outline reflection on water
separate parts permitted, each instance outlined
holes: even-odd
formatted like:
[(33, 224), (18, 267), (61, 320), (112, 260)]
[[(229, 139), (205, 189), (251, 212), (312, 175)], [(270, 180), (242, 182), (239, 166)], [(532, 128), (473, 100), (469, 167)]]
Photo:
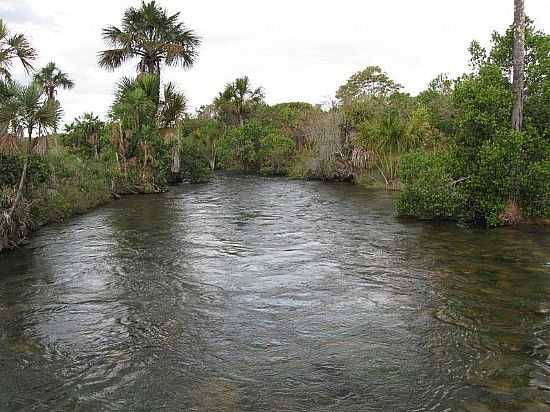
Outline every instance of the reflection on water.
[(369, 192), (347, 185), (259, 178), (221, 176), (208, 185), (178, 187), (164, 195), (126, 198), (107, 207), (41, 231), (27, 247), (0, 258), (0, 410), (71, 410), (324, 411), (481, 411), (550, 410), (550, 229), (540, 228), (484, 230), (397, 220), (393, 215), (390, 195)]

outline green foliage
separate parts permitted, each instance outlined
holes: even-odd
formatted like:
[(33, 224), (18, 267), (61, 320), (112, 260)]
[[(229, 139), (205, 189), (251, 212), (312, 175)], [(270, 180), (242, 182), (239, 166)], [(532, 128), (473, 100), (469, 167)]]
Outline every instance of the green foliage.
[(72, 89), (75, 85), (73, 81), (69, 78), (68, 74), (60, 70), (54, 62), (49, 62), (46, 66), (41, 69), (34, 75), (34, 79), (42, 88), (47, 98), (51, 100), (56, 98), (56, 93), (59, 88), (68, 89)]
[(294, 154), (296, 145), (291, 138), (275, 133), (271, 133), (261, 139), (262, 172), (270, 174), (279, 175), (288, 174), (288, 169)]
[(10, 95), (0, 100), (0, 126), (3, 126), (12, 131), (14, 135), (19, 135), (22, 131), (26, 131), (29, 141), (36, 130), (54, 129), (57, 125), (59, 106), (57, 102), (47, 99), (44, 95), (40, 84), (33, 82), (23, 85), (10, 81), (5, 90)]
[(503, 212), (510, 201), (517, 202), (525, 214), (529, 215), (546, 217), (549, 211), (547, 202), (550, 191), (550, 185), (546, 179), (548, 175), (548, 163), (550, 159), (550, 144), (539, 138), (535, 131), (521, 133), (511, 130), (499, 132), (496, 139), (484, 143), (479, 152), (478, 172), (472, 178), (469, 184), (470, 196), (470, 203), (477, 216), (482, 218), (489, 226), (496, 226), (503, 223)]
[(28, 74), (33, 70), (32, 62), (37, 58), (37, 52), (30, 44), (26, 37), (22, 34), (14, 34), (10, 32), (3, 19), (0, 19), (0, 79), (7, 80), (11, 79), (11, 69), (14, 60), (18, 60)]
[[(526, 56), (525, 60), (526, 66), (525, 74), (526, 78), (525, 107), (524, 106), (525, 123), (538, 129), (539, 133), (543, 133), (550, 121), (550, 78), (548, 74), (550, 70), (550, 36), (536, 28), (532, 20), (527, 19), (525, 34)], [(493, 32), (491, 40), (491, 49), (488, 51), (480, 46), (478, 42), (473, 42), (470, 51), (472, 55), (473, 67), (475, 71), (488, 64), (493, 64), (499, 67), (504, 75), (510, 80), (512, 75), (512, 60), (514, 30), (512, 25), (503, 33)]]
[(219, 142), (218, 151), (222, 166), (228, 169), (250, 171), (257, 170), (259, 164), (261, 139), (268, 134), (268, 130), (255, 121), (250, 121), (241, 127), (235, 127), (229, 128)]
[(243, 126), (245, 122), (254, 112), (257, 108), (263, 104), (265, 95), (262, 87), (253, 88), (248, 77), (244, 76), (245, 77), (237, 78), (234, 82), (226, 84), (225, 88), (214, 101), (214, 106), (217, 111), (218, 117), (227, 124)]
[(397, 209), (400, 215), (417, 217), (423, 219), (458, 220), (464, 211), (466, 197), (463, 191), (462, 182), (453, 178), (455, 167), (457, 163), (452, 151), (438, 153), (432, 152), (415, 152), (403, 156), (401, 163), (400, 178), (406, 189), (401, 193), (397, 202)]
[[(18, 184), (23, 169), (24, 157), (20, 155), (14, 156), (0, 154), (0, 187), (14, 187)], [(29, 159), (29, 164), (27, 173), (28, 177), (27, 182), (28, 187), (45, 183), (50, 178), (50, 165), (44, 157), (36, 155), (32, 155)]]
[(17, 185), (24, 161), (23, 157), (11, 157), (0, 155), (0, 249), (16, 247), (33, 229), (50, 222), (61, 220), (76, 213), (81, 213), (106, 202), (112, 198), (112, 181), (115, 169), (114, 164), (100, 160), (94, 160), (80, 157), (61, 149), (44, 157), (34, 155), (30, 157), (27, 182), (24, 193), (24, 197), (18, 205), (9, 221), (3, 221), (6, 216), (4, 212), (10, 208), (15, 198), (15, 186)]
[(432, 153), (424, 152), (408, 155), (403, 158), (399, 177), (406, 187), (398, 202), (398, 211), (404, 215), (433, 219), (465, 220), (484, 223), (488, 226), (496, 226), (509, 222), (510, 207), (517, 205), (518, 210), (514, 219), (531, 218), (547, 218), (550, 214), (550, 144), (533, 130), (521, 133), (508, 129), (502, 129), (493, 139), (483, 142), (473, 164), (465, 160), (461, 153), (462, 148), (458, 147), (444, 152)]
[(430, 148), (434, 146), (438, 132), (431, 123), (431, 114), (426, 106), (418, 105), (414, 99), (407, 95), (396, 93), (387, 98), (370, 100), (371, 109), (365, 120), (356, 126), (357, 132), (355, 143), (369, 155), (370, 161), (362, 166), (370, 169), (362, 172), (361, 184), (372, 186), (378, 186), (377, 181), (381, 180), (386, 187), (395, 189), (400, 187), (398, 174), (401, 155), (420, 148)]
[(161, 104), (159, 116), (161, 125), (164, 127), (175, 127), (177, 123), (182, 117), (186, 109), (187, 101), (184, 94), (176, 90), (176, 86), (172, 83), (168, 83), (164, 86), (163, 93), (163, 100)]
[(211, 171), (208, 159), (208, 150), (206, 145), (193, 135), (189, 135), (182, 138), (180, 142), (181, 164), (184, 178), (192, 182), (203, 182), (210, 176)]
[(90, 158), (94, 157), (98, 158), (103, 150), (109, 143), (108, 129), (107, 125), (92, 113), (87, 113), (76, 118), (69, 124), (65, 125), (65, 132), (62, 136), (64, 146), (83, 156)]
[(111, 48), (99, 53), (99, 65), (109, 70), (113, 70), (121, 66), (127, 61), (135, 57), (140, 59), (137, 68), (140, 73), (160, 74), (160, 68), (163, 63), (169, 66), (179, 66), (185, 68), (191, 67), (195, 61), (200, 40), (198, 36), (190, 29), (185, 26), (183, 22), (179, 21), (180, 13), (170, 14), (154, 1), (147, 2), (143, 1), (140, 8), (129, 7), (124, 13), (121, 27), (109, 26), (103, 29), (102, 34), (105, 41)]
[(305, 129), (309, 116), (320, 111), (320, 109), (308, 103), (298, 102), (291, 102), (287, 103), (282, 103), (271, 106), (265, 105), (259, 107), (256, 117), (262, 124), (271, 129), (278, 130), (283, 134), (292, 138), (298, 147), (303, 147), (305, 140)]
[(457, 131), (457, 107), (454, 103), (452, 98), (455, 82), (446, 75), (441, 74), (431, 81), (427, 89), (419, 94), (418, 98), (418, 102), (429, 114), (430, 122), (437, 132), (437, 138), (442, 141), (444, 137), (453, 136)]
[(470, 152), (475, 151), (488, 139), (492, 139), (501, 128), (508, 127), (511, 118), (512, 104), (512, 96), (511, 85), (497, 65), (486, 65), (481, 67), (478, 74), (464, 77), (457, 82), (452, 98), (459, 109), (459, 130), (457, 143)]
[(83, 158), (71, 153), (61, 151), (55, 154), (51, 154), (44, 158), (50, 169), (49, 179), (41, 185), (36, 185), (28, 196), (33, 199), (31, 210), (31, 218), (35, 225), (42, 225), (49, 222), (61, 220), (76, 213), (81, 213), (106, 202), (112, 197), (112, 181), (114, 165), (106, 162)]
[(370, 66), (365, 69), (354, 74), (350, 78), (346, 83), (339, 88), (336, 94), (337, 99), (343, 101), (354, 100), (372, 97), (388, 96), (400, 90), (403, 86), (393, 81), (379, 66)]

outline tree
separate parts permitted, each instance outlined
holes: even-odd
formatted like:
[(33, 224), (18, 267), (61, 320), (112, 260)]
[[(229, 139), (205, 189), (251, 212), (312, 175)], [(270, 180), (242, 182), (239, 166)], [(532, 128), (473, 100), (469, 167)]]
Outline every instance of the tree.
[(402, 86), (394, 81), (378, 66), (370, 66), (365, 69), (354, 74), (350, 78), (346, 83), (339, 88), (336, 94), (336, 98), (343, 102), (358, 99), (363, 99), (369, 97), (386, 97), (400, 90)]
[(523, 113), (525, 73), (525, 21), (524, 0), (514, 0), (514, 35), (513, 58), (513, 81), (514, 103), (512, 118), (512, 127), (518, 131), (522, 129), (523, 123)]
[[(50, 62), (37, 73), (34, 76), (34, 81), (42, 87), (43, 91), (47, 97), (47, 99), (53, 103), (57, 102), (56, 97), (57, 89), (61, 88), (66, 89), (72, 89), (75, 85), (73, 80), (69, 78), (68, 74), (59, 69), (54, 62)], [(57, 127), (54, 127), (54, 133), (57, 133)], [(57, 137), (55, 137), (55, 143), (57, 147)]]
[(227, 84), (223, 92), (222, 91), (215, 100), (215, 105), (218, 109), (218, 110), (226, 115), (234, 113), (240, 126), (244, 126), (244, 116), (250, 110), (252, 106), (262, 103), (265, 96), (263, 89), (260, 87), (254, 89), (247, 75), (243, 77), (238, 78), (233, 82)]
[(178, 92), (174, 83), (169, 82), (164, 86), (163, 93), (163, 100), (161, 104), (159, 116), (161, 124), (164, 128), (174, 127), (179, 119), (180, 120), (187, 107), (187, 100), (184, 94), (180, 92)]
[(206, 150), (206, 156), (208, 160), (209, 166), (212, 171), (216, 169), (216, 163), (218, 156), (218, 144), (225, 131), (224, 125), (217, 120), (209, 118), (200, 118), (196, 120), (194, 129), (192, 133), (204, 146)]
[(183, 22), (179, 21), (180, 13), (169, 15), (166, 10), (159, 6), (154, 0), (148, 3), (143, 1), (140, 8), (131, 7), (125, 10), (121, 28), (111, 25), (104, 28), (102, 33), (104, 41), (113, 48), (99, 52), (99, 65), (109, 70), (113, 70), (119, 67), (129, 59), (138, 58), (137, 72), (147, 73), (160, 75), (161, 67), (163, 63), (169, 66), (180, 66), (184, 68), (190, 68), (195, 62), (200, 39), (193, 31), (185, 26)]
[(19, 181), (17, 193), (11, 208), (6, 216), (9, 221), (20, 200), (25, 183), (29, 161), (32, 151), (33, 135), (36, 129), (55, 128), (58, 117), (59, 106), (56, 102), (45, 98), (41, 87), (37, 82), (33, 82), (28, 85), (24, 86), (12, 83), (12, 96), (8, 98), (4, 99), (0, 102), (0, 124), (12, 129), (16, 135), (26, 130), (28, 137), (27, 150), (22, 173)]
[(56, 93), (59, 88), (66, 89), (72, 89), (75, 85), (73, 80), (68, 75), (68, 74), (60, 70), (54, 62), (50, 62), (38, 72), (34, 75), (34, 79), (42, 88), (48, 99), (55, 100)]
[(33, 68), (32, 61), (36, 59), (37, 53), (23, 34), (11, 34), (3, 20), (0, 18), (0, 79), (11, 79), (11, 70), (13, 60), (18, 60), (28, 74)]
[(92, 113), (84, 113), (84, 115), (76, 118), (69, 124), (65, 125), (65, 130), (64, 141), (67, 146), (70, 146), (86, 156), (99, 158), (101, 150), (101, 138), (106, 130), (106, 126), (104, 122), (99, 119), (100, 118)]

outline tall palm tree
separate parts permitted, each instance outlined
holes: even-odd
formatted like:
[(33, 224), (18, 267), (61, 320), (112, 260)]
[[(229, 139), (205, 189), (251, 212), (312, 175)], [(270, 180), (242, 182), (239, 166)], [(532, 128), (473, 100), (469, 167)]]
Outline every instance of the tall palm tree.
[(123, 16), (121, 28), (110, 25), (103, 29), (102, 33), (104, 41), (112, 48), (99, 52), (99, 66), (109, 70), (113, 70), (119, 67), (128, 60), (138, 57), (137, 71), (141, 73), (150, 73), (160, 75), (160, 70), (163, 63), (169, 66), (180, 66), (184, 68), (190, 68), (195, 62), (200, 39), (193, 31), (185, 26), (183, 22), (179, 21), (180, 13), (170, 15), (153, 0), (148, 3), (143, 1), (140, 8), (130, 8), (126, 9)]
[(0, 19), (0, 79), (11, 79), (11, 69), (13, 64), (13, 60), (19, 60), (23, 67), (27, 73), (33, 69), (32, 62), (37, 57), (37, 53), (23, 34), (14, 34), (10, 33), (6, 25), (2, 19)]
[[(60, 88), (69, 90), (73, 88), (75, 84), (73, 80), (68, 75), (68, 74), (60, 70), (54, 62), (50, 62), (38, 72), (34, 76), (34, 81), (41, 86), (44, 93), (49, 101), (57, 108), (59, 122), (62, 114), (60, 108), (60, 104), (56, 99), (57, 90)], [(57, 136), (55, 136), (55, 146), (58, 147)], [(53, 128), (54, 134), (57, 134), (57, 126)], [(39, 127), (39, 136), (41, 133), (41, 127)], [(46, 149), (48, 142), (46, 138)]]
[(68, 74), (60, 70), (54, 62), (50, 62), (38, 72), (34, 75), (34, 79), (41, 87), (49, 100), (55, 100), (56, 93), (59, 88), (66, 89), (72, 89), (75, 85), (73, 80), (68, 75)]
[(525, 75), (525, 19), (524, 0), (514, 0), (514, 33), (513, 56), (513, 81), (514, 103), (512, 118), (512, 127), (517, 130), (521, 130), (523, 125), (523, 109), (524, 97)]

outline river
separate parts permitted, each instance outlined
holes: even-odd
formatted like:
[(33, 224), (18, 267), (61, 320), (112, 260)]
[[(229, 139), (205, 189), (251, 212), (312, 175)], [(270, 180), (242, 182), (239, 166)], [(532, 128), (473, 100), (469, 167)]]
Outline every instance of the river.
[(101, 411), (106, 410), (275, 411), (550, 411), (550, 229), (539, 227), (505, 228), (490, 230), (396, 219), (390, 193), (368, 191), (352, 185), (254, 177), (219, 175), (207, 184), (178, 186), (167, 194), (127, 197), (92, 212), (40, 230), (25, 247), (0, 257), (0, 411)]

